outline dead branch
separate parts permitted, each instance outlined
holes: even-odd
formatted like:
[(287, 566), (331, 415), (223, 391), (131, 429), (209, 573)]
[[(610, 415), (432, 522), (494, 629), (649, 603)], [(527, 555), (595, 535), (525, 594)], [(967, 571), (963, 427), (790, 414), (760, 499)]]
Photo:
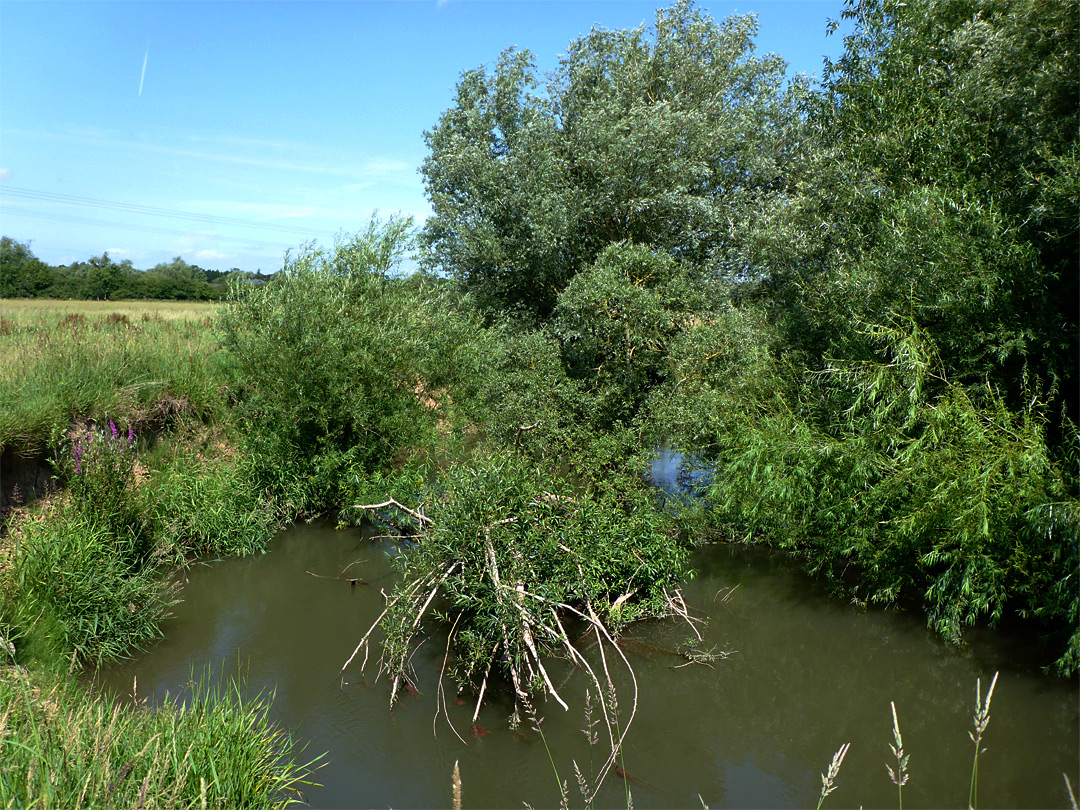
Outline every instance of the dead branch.
[(443, 680), (449, 659), (450, 651), (457, 625), (463, 615), (459, 613), (448, 635), (447, 645), (437, 682), (436, 705), (436, 711), (433, 721), (433, 736), (437, 736), (437, 721), (440, 710), (440, 698), (441, 700), (441, 709), (446, 715), (448, 724), (458, 739), (467, 744), (463, 737), (459, 734), (451, 721), (446, 702), (445, 689), (443, 685)]
[(415, 518), (422, 524), (432, 524), (432, 519), (418, 511), (409, 508), (396, 501), (394, 498), (387, 496), (387, 500), (382, 503), (366, 505), (354, 505), (354, 509), (369, 510), (374, 510), (381, 509), (392, 506), (409, 515)]
[(344, 582), (348, 582), (352, 586), (359, 584), (367, 585), (370, 587), (374, 587), (367, 581), (357, 578), (353, 578), (338, 576), (334, 577), (316, 574), (310, 571), (304, 571), (314, 577), (324, 579)]
[(525, 426), (526, 425), (519, 426), (515, 435), (514, 443), (514, 447), (519, 447), (520, 438), (522, 433), (530, 431), (540, 426), (542, 422), (538, 420), (531, 425)]

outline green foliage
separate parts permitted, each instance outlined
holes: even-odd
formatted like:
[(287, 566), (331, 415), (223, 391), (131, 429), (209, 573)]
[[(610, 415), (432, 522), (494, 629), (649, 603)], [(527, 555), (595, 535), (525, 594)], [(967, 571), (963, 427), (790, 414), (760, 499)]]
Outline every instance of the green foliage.
[(886, 324), (896, 317), (913, 318), (936, 343), (948, 380), (978, 386), (988, 378), (1014, 408), (1021, 407), (1024, 369), (1057, 388), (1074, 422), (1078, 415), (1076, 360), (1078, 353), (1077, 223), (1076, 161), (1080, 114), (1075, 102), (1080, 71), (1080, 13), (1075, 4), (1025, 0), (870, 0), (850, 4), (843, 15), (855, 24), (841, 59), (827, 66), (824, 92), (808, 104), (801, 156), (792, 162), (786, 188), (760, 218), (753, 263), (790, 344), (823, 359), (845, 342), (858, 343), (858, 323)]
[(425, 508), (425, 524), (418, 526), (415, 547), (401, 557), (404, 579), (392, 594), (384, 625), (387, 635), (382, 661), (392, 678), (408, 678), (411, 656), (430, 592), (439, 591), (458, 651), (457, 675), (464, 681), (482, 676), (491, 668), (514, 679), (536, 670), (530, 644), (535, 644), (542, 655), (568, 644), (552, 611), (564, 613), (564, 605), (593, 613), (615, 632), (637, 618), (666, 614), (683, 573), (684, 551), (663, 530), (665, 521), (654, 505), (651, 494), (634, 477), (612, 478), (605, 489), (585, 498), (564, 480), (513, 456), (481, 459), (449, 469), (437, 482)]
[(161, 263), (146, 271), (136, 269), (130, 259), (116, 262), (107, 253), (65, 266), (51, 267), (33, 256), (28, 243), (20, 243), (5, 235), (0, 241), (0, 298), (38, 298), (100, 300), (121, 300), (136, 299), (210, 301), (224, 297), (230, 277), (247, 281), (263, 279), (261, 274), (245, 273), (236, 269), (228, 272), (206, 269), (188, 263), (178, 256), (168, 263)]
[(0, 240), (0, 298), (29, 298), (38, 296), (46, 291), (52, 282), (48, 266), (35, 257), (30, 249), (29, 243), (20, 243), (5, 235)]
[(181, 444), (181, 449), (153, 468), (140, 494), (148, 530), (152, 535), (157, 548), (175, 564), (182, 564), (192, 557), (223, 556), (238, 556), (262, 551), (283, 518), (281, 510), (250, 486), (252, 473), (247, 464), (234, 456), (212, 459), (203, 454), (189, 450)]
[(756, 23), (752, 17), (735, 17), (718, 24), (690, 3), (683, 2), (658, 11), (651, 39), (643, 31), (594, 31), (572, 43), (540, 94), (530, 53), (503, 52), (491, 77), (483, 68), (464, 73), (454, 105), (425, 136), (431, 151), (422, 168), (434, 213), (423, 230), (424, 262), (452, 274), (476, 294), (480, 306), (534, 319), (545, 319), (574, 275), (592, 264), (607, 245), (620, 242), (647, 245), (711, 272), (740, 272), (731, 223), (746, 219), (760, 196), (770, 194), (786, 157), (791, 104), (801, 91), (782, 91), (784, 64), (777, 56), (752, 56)]
[(267, 720), (271, 700), (263, 696), (247, 699), (238, 681), (214, 686), (208, 677), (189, 683), (186, 697), (168, 696), (162, 705), (148, 710), (143, 701), (132, 704), (110, 703), (73, 681), (9, 666), (0, 672), (0, 711), (5, 731), (0, 737), (0, 802), (6, 807), (201, 807), (283, 807), (302, 802), (299, 789), (310, 784), (311, 762), (301, 766), (296, 760), (299, 751), (291, 736)]
[[(851, 562), (858, 575), (852, 586), (861, 597), (884, 605), (916, 597), (925, 608), (930, 625), (945, 638), (959, 642), (964, 627), (985, 616), (993, 624), (1011, 607), (1050, 620), (1053, 625), (1080, 627), (1074, 572), (1079, 561), (1076, 480), (1054, 458), (1046, 443), (1047, 404), (1031, 389), (1027, 409), (1016, 414), (992, 388), (977, 392), (946, 380), (930, 337), (910, 323), (893, 327), (864, 327), (866, 343), (879, 347), (877, 356), (858, 361), (837, 359), (815, 374), (762, 357), (745, 365), (743, 377), (720, 391), (705, 381), (686, 408), (684, 438), (708, 434), (716, 469), (708, 497), (718, 508), (717, 519), (800, 551), (812, 569), (826, 571), (841, 588), (853, 582), (838, 577)], [(1057, 664), (1064, 673), (1073, 670), (1076, 653), (1068, 653)], [(693, 411), (711, 409), (709, 417), (694, 421)], [(1065, 647), (1076, 649), (1076, 632)]]
[(593, 424), (599, 428), (632, 419), (647, 392), (662, 379), (669, 339), (681, 328), (694, 303), (702, 306), (702, 297), (670, 256), (645, 246), (620, 243), (604, 249), (593, 265), (579, 273), (559, 296), (550, 327), (559, 340), (570, 376), (582, 382), (592, 396)]
[(74, 658), (77, 663), (97, 665), (130, 655), (131, 651), (160, 636), (159, 624), (175, 600), (174, 591), (164, 583), (139, 542), (131, 534), (117, 535), (72, 504), (64, 504), (51, 520), (25, 523), (10, 549), (0, 581), (0, 626), (8, 628), (5, 637), (16, 645), (18, 660), (58, 666)]
[(581, 398), (580, 386), (568, 377), (562, 365), (558, 343), (548, 331), (519, 332), (506, 327), (488, 330), (480, 349), (482, 364), (475, 395), (468, 415), (498, 447), (521, 447), (535, 458), (557, 462), (565, 458), (577, 442), (576, 408)]
[(305, 247), (272, 282), (262, 286), (235, 284), (221, 321), (227, 350), (236, 365), (241, 399), (235, 412), (260, 483), (278, 496), (287, 492), (300, 510), (339, 503), (347, 477), (390, 465), (398, 454), (431, 438), (441, 408), (430, 387), (454, 379), (461, 345), (468, 342), (468, 325), (447, 307), (430, 306), (424, 289), (389, 275), (394, 265), (411, 243), (411, 221), (393, 218), (382, 225), (373, 220), (367, 231), (330, 249)]

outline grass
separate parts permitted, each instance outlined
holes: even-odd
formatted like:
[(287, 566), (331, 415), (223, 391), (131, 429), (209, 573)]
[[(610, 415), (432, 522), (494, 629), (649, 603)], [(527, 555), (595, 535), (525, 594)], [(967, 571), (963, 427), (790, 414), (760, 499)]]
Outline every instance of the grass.
[(229, 378), (228, 367), (212, 327), (212, 305), (163, 305), (140, 302), (17, 302), (5, 301), (0, 329), (0, 449), (29, 455), (57, 447), (73, 424), (83, 420), (102, 422), (110, 417), (143, 427), (158, 428), (184, 413), (202, 418), (219, 405)]
[(208, 677), (190, 684), (186, 701), (168, 696), (162, 706), (150, 710), (143, 704), (104, 701), (83, 687), (61, 676), (11, 666), (0, 669), (0, 806), (25, 808), (158, 807), (283, 807), (302, 801), (300, 790), (310, 784), (312, 762), (297, 764), (298, 751), (292, 737), (267, 721), (267, 698), (244, 699), (238, 681), (210, 687)]
[(56, 464), (56, 481), (66, 486), (17, 514), (0, 544), (0, 807), (223, 806), (280, 807), (299, 800), (309, 768), (295, 764), (292, 739), (266, 721), (267, 698), (243, 701), (239, 684), (209, 687), (207, 679), (191, 685), (186, 701), (170, 700), (157, 709), (118, 703), (70, 682), (71, 671), (128, 656), (162, 633), (159, 626), (177, 597), (172, 574), (196, 556), (244, 554), (263, 548), (281, 518), (273, 506), (247, 485), (250, 473), (233, 450), (229, 432), (229, 368), (213, 328), (213, 305), (134, 302), (4, 301), (0, 313), (0, 441), (6, 465), (13, 454), (47, 454)]
[[(986, 749), (981, 747), (984, 735), (989, 725), (991, 700), (997, 683), (999, 673), (995, 672), (984, 699), (981, 688), (981, 679), (977, 679), (975, 711), (973, 717), (973, 730), (968, 733), (974, 745), (974, 755), (969, 787), (968, 810), (978, 810), (978, 775), (979, 757)], [(886, 763), (890, 780), (897, 786), (898, 808), (903, 809), (902, 789), (909, 779), (908, 763), (909, 755), (904, 752), (895, 703), (891, 702), (893, 740), (889, 747), (897, 763), (896, 769)], [(839, 771), (850, 744), (846, 742), (835, 754), (826, 774), (822, 774), (822, 788), (817, 807), (820, 810), (827, 796), (836, 789)], [(1070, 806), (1075, 808), (1077, 804), (1068, 775), (1062, 773)]]
[(67, 501), (47, 520), (25, 523), (5, 553), (5, 564), (0, 572), (0, 634), (15, 646), (20, 660), (29, 664), (57, 666), (67, 658), (79, 663), (98, 665), (121, 658), (160, 635), (159, 625), (176, 598), (134, 537), (115, 535)]
[(53, 325), (68, 315), (81, 315), (89, 319), (106, 318), (110, 315), (121, 315), (133, 320), (142, 319), (144, 315), (165, 320), (201, 320), (214, 315), (216, 304), (212, 302), (122, 300), (116, 301), (61, 300), (47, 299), (0, 299), (0, 316), (13, 327), (19, 327), (44, 323)]

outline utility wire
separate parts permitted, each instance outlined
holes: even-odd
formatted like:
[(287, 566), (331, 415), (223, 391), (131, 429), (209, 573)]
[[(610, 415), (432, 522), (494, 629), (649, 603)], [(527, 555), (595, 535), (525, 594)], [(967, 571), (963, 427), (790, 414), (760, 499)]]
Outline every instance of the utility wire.
[[(191, 232), (182, 230), (157, 227), (132, 223), (122, 223), (87, 217), (43, 212), (16, 207), (4, 206), (3, 211), (5, 215), (10, 215), (52, 220), (77, 224), (101, 225), (141, 232), (175, 236), (192, 236)], [(214, 234), (206, 237), (208, 240), (237, 242), (245, 245), (279, 249), (293, 247), (292, 245)]]
[[(333, 238), (338, 234), (330, 231), (262, 222), (230, 217), (223, 217), (121, 202), (21, 188), (4, 185), (0, 189), (0, 198), (9, 197), (126, 212), (152, 216), (158, 216), (204, 223), (258, 229), (286, 234), (300, 234)], [(23, 211), (28, 209), (15, 209)]]

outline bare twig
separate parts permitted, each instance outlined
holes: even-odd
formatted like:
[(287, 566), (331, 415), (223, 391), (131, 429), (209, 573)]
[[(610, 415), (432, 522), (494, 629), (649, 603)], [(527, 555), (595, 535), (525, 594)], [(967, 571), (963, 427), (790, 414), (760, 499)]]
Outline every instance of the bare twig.
[(314, 577), (324, 579), (346, 582), (353, 586), (360, 584), (371, 586), (370, 583), (358, 578), (353, 578), (338, 576), (328, 576), (316, 574), (306, 570), (305, 572)]
[(437, 720), (440, 710), (440, 699), (441, 701), (441, 710), (446, 714), (447, 722), (451, 729), (462, 742), (467, 744), (458, 732), (451, 721), (448, 709), (446, 704), (445, 689), (443, 685), (443, 680), (449, 659), (451, 646), (457, 625), (463, 614), (459, 613), (448, 635), (447, 645), (437, 682), (436, 705), (436, 711), (433, 721), (433, 736), (437, 737)]

